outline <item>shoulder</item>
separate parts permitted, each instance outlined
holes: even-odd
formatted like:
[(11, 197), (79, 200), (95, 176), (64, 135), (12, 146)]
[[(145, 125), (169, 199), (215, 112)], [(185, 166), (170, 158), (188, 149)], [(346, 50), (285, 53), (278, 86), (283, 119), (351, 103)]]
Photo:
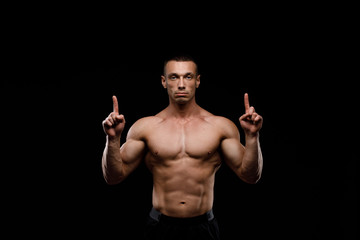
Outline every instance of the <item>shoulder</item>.
[(144, 127), (150, 124), (156, 123), (162, 121), (162, 118), (155, 116), (146, 116), (148, 117), (143, 117), (134, 122), (135, 123), (131, 126), (134, 127)]
[(127, 138), (143, 139), (148, 131), (148, 130), (152, 128), (153, 125), (158, 123), (162, 121), (162, 119), (156, 116), (148, 116), (139, 119), (135, 121), (131, 127), (129, 129)]
[(230, 120), (230, 119), (223, 116), (215, 115), (203, 109), (202, 114), (204, 120), (222, 131), (229, 132), (227, 133), (234, 132), (238, 132), (238, 129), (234, 122)]
[(206, 121), (212, 125), (213, 125), (221, 132), (222, 132), (225, 137), (238, 137), (239, 135), (239, 133), (238, 128), (234, 122), (229, 119), (225, 117), (221, 116), (212, 115), (212, 116), (205, 117), (205, 121)]

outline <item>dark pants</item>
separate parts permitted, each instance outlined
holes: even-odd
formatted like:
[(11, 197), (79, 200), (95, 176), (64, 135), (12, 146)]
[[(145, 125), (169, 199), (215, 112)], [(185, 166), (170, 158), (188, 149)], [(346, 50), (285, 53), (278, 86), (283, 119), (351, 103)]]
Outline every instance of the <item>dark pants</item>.
[(153, 208), (150, 213), (146, 224), (144, 234), (145, 240), (219, 240), (219, 230), (216, 218), (214, 216), (211, 210), (203, 215), (189, 218), (176, 218), (167, 216), (162, 214)]

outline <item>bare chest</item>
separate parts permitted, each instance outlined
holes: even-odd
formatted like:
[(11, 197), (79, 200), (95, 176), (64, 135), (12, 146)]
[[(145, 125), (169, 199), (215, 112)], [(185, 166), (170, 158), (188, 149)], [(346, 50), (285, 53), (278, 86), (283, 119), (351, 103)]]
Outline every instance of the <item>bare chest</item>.
[(183, 158), (187, 157), (199, 159), (212, 155), (217, 152), (221, 139), (221, 134), (212, 124), (204, 123), (195, 122), (197, 123), (178, 124), (172, 123), (165, 123), (153, 128), (148, 136), (146, 140), (149, 151), (150, 154), (157, 158), (169, 160)]

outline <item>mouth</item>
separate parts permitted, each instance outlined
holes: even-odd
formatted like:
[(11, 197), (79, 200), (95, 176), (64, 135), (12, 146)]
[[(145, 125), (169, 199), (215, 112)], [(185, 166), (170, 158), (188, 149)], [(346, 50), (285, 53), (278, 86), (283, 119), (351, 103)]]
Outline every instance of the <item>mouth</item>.
[(177, 92), (176, 91), (175, 96), (183, 97), (181, 96), (185, 96), (189, 93), (183, 92)]

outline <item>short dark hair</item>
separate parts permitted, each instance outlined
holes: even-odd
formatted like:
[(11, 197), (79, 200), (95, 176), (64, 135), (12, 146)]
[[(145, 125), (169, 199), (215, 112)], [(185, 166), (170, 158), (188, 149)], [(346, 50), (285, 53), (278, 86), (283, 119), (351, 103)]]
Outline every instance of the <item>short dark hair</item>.
[(163, 73), (165, 76), (165, 70), (166, 64), (170, 61), (175, 61), (180, 62), (185, 61), (183, 62), (190, 61), (191, 61), (195, 63), (196, 69), (196, 75), (198, 75), (198, 66), (197, 62), (195, 58), (188, 54), (182, 53), (178, 54), (176, 54), (169, 56), (164, 60), (163, 67)]

